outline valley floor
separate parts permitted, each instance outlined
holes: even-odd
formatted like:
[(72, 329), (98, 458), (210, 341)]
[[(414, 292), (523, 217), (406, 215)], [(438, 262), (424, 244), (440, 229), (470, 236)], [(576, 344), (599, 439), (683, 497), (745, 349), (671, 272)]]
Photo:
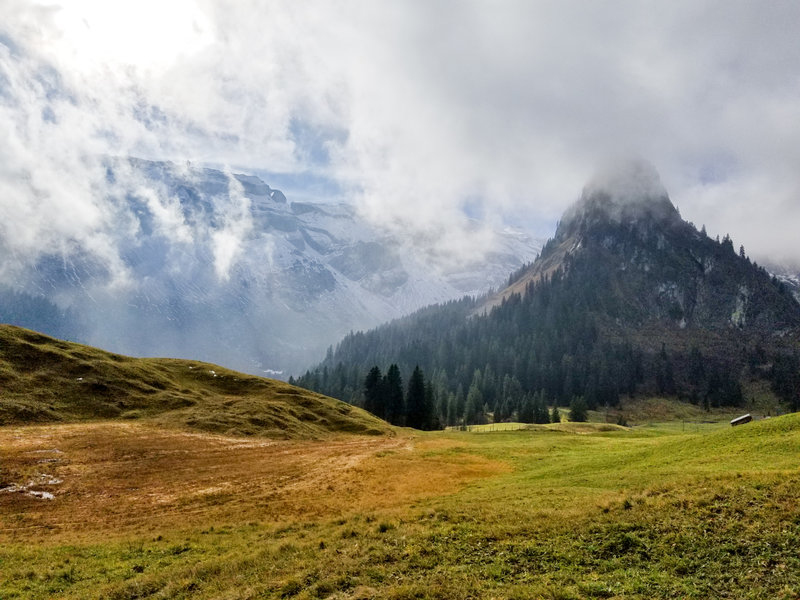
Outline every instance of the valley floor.
[(343, 437), (320, 441), (276, 441), (181, 432), (141, 423), (110, 422), (0, 428), (0, 598), (688, 598), (797, 598), (800, 594), (800, 415), (789, 415), (732, 429), (723, 424), (685, 432), (673, 426), (614, 430), (552, 426), (528, 431), (401, 433), (393, 437)]

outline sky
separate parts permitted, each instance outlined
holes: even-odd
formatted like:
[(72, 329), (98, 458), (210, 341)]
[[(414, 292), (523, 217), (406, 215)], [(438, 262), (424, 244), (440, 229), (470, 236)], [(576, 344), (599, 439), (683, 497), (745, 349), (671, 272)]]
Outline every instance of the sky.
[[(425, 0), (227, 1), (219, 0), (1, 0), (0, 9), (0, 183), (0, 250), (24, 262), (46, 252), (90, 254), (112, 267), (120, 261), (114, 233), (120, 208), (110, 203), (101, 160), (108, 156), (131, 156), (221, 167), (235, 172), (258, 173), (273, 187), (287, 186), (289, 199), (354, 202), (367, 217), (431, 251), (475, 255), (491, 237), (476, 236), (466, 219), (476, 217), (493, 227), (516, 226), (542, 237), (550, 236), (561, 213), (576, 199), (598, 165), (618, 157), (642, 158), (653, 164), (683, 217), (717, 235), (729, 234), (757, 260), (800, 261), (797, 233), (800, 215), (800, 3), (792, 1), (648, 1)], [(174, 199), (152, 197), (176, 229)]]

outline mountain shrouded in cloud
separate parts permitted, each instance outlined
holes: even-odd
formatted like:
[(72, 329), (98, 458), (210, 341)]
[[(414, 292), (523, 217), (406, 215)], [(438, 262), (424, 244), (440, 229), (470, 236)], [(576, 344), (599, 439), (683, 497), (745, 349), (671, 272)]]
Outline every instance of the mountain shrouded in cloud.
[[(247, 289), (282, 290), (276, 245), (258, 226), (259, 195), (232, 173), (246, 173), (284, 191), (294, 205), (332, 205), (323, 229), (329, 232), (344, 201), (358, 223), (392, 241), (391, 253), (431, 268), (425, 277), (463, 275), (455, 290), (477, 289), (469, 282), (474, 265), (494, 264), (500, 232), (510, 223), (537, 236), (548, 234), (581, 180), (608, 156), (647, 156), (658, 168), (683, 216), (714, 234), (733, 233), (755, 258), (798, 259), (796, 224), (800, 219), (800, 79), (800, 50), (793, 25), (800, 20), (800, 7), (793, 3), (672, 2), (659, 8), (633, 3), (598, 4), (465, 1), (436, 3), (414, 0), (396, 4), (193, 0), (124, 2), (8, 0), (0, 5), (0, 274), (0, 283), (14, 293), (28, 293), (52, 302), (48, 315), (72, 308), (76, 289), (85, 295), (84, 311), (114, 339), (129, 330), (143, 339), (165, 333), (137, 327), (118, 299), (131, 299), (136, 311), (151, 310), (173, 324), (188, 303), (240, 282), (237, 269), (257, 259), (262, 276)], [(370, 251), (372, 241), (354, 237), (352, 252), (336, 257), (334, 268), (367, 277), (395, 260)], [(173, 167), (167, 181), (123, 164), (132, 156)], [(307, 276), (311, 294), (332, 284), (313, 264), (296, 267), (296, 282)], [(203, 186), (192, 214), (169, 178)], [(305, 235), (282, 232), (317, 252), (322, 241), (307, 221)], [(187, 280), (168, 294), (156, 282), (166, 272)], [(242, 294), (208, 299), (208, 306), (239, 307)], [(366, 286), (385, 291), (390, 282), (377, 278)], [(316, 220), (317, 212), (291, 217)], [(191, 311), (200, 324), (209, 316)], [(120, 160), (109, 177), (108, 164)]]
[(642, 159), (627, 159), (609, 163), (594, 175), (584, 189), (584, 196), (606, 195), (615, 203), (619, 205), (652, 205), (654, 200), (662, 199), (668, 197), (667, 191), (663, 184), (657, 171), (653, 165)]
[(677, 214), (661, 181), (659, 174), (651, 164), (641, 159), (629, 159), (609, 163), (596, 173), (583, 190), (583, 201), (575, 204), (565, 212), (562, 222), (579, 220), (582, 214), (592, 210), (599, 211), (606, 217), (618, 221), (626, 220), (634, 221), (649, 213), (657, 212), (663, 215)]
[(124, 2), (8, 0), (0, 8), (0, 126), (5, 142), (0, 150), (0, 210), (5, 248), (20, 253), (35, 251), (36, 239), (55, 246), (77, 246), (110, 265), (118, 259), (101, 232), (116, 207), (108, 205), (101, 156), (132, 156), (291, 176), (298, 189), (284, 190), (298, 200), (318, 183), (355, 203), (364, 217), (413, 240), (422, 251), (480, 256), (485, 249), (464, 214), (501, 224), (511, 221), (544, 236), (567, 205), (575, 186), (608, 155), (643, 155), (657, 164), (684, 216), (718, 234), (737, 231), (737, 241), (776, 258), (798, 258), (793, 224), (799, 220), (800, 149), (800, 50), (793, 25), (800, 20), (800, 8), (793, 2), (673, 2), (657, 8), (623, 1), (609, 4), (469, 1), (456, 3), (405, 2), (389, 7), (360, 2), (226, 2), (198, 0)]
[(0, 287), (0, 320), (87, 342), (127, 354), (200, 358), (255, 373), (296, 371), (321, 358), (326, 348), (350, 330), (373, 326), (429, 303), (481, 292), (502, 285), (509, 272), (535, 256), (542, 244), (521, 233), (509, 230), (493, 233), (492, 249), (475, 263), (454, 263), (447, 255), (438, 263), (361, 217), (350, 204), (295, 202), (255, 176), (136, 159), (106, 160), (106, 186), (116, 194), (106, 200), (113, 209), (95, 224), (116, 258), (110, 262), (77, 246), (60, 248), (42, 245), (35, 254), (4, 254), (3, 267), (14, 279)]
[(414, 368), (421, 368), (431, 380), (430, 406), (439, 424), (479, 423), (489, 411), (496, 421), (517, 420), (540, 422), (542, 406), (584, 403), (592, 409), (620, 405), (625, 397), (678, 397), (707, 407), (745, 405), (769, 389), (792, 410), (800, 408), (800, 381), (797, 377), (800, 305), (788, 288), (734, 247), (729, 236), (716, 241), (681, 218), (652, 167), (636, 161), (613, 168), (586, 186), (579, 200), (565, 213), (554, 235), (534, 262), (516, 273), (505, 289), (493, 295), (432, 306), (367, 332), (347, 335), (319, 367), (300, 377), (299, 384), (356, 403), (381, 407), (385, 404), (368, 395), (371, 369), (394, 365), (406, 379)]

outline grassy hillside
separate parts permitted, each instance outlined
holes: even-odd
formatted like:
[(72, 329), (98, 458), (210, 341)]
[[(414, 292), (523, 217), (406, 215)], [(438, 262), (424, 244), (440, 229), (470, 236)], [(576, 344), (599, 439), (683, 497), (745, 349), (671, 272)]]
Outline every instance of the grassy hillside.
[(314, 438), (333, 433), (381, 434), (390, 431), (389, 426), (365, 412), (342, 402), (277, 381), (243, 374), (202, 362), (168, 359), (138, 359), (121, 356), (90, 347), (59, 340), (29, 330), (0, 324), (0, 425), (105, 419), (149, 419), (167, 426), (187, 427), (210, 432), (238, 435), (259, 435), (284, 438)]
[[(500, 432), (434, 432), (308, 442), (243, 440), (203, 434), (191, 436), (138, 422), (87, 423), (0, 428), (6, 484), (29, 481), (28, 494), (0, 492), (0, 598), (321, 598), (452, 599), (715, 598), (792, 599), (800, 597), (800, 471), (800, 415), (794, 414), (732, 428), (723, 423), (689, 433), (674, 427), (625, 429), (590, 423), (573, 430), (564, 426)], [(53, 493), (50, 501), (29, 495), (37, 490)]]

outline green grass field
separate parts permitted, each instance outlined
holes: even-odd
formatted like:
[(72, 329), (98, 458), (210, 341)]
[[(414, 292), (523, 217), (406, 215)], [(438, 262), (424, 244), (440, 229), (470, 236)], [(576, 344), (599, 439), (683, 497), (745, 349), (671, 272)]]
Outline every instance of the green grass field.
[(283, 384), (192, 361), (128, 358), (0, 325), (0, 598), (128, 599), (383, 598), (800, 598), (800, 413), (729, 427), (730, 411), (705, 412), (667, 398), (623, 402), (622, 413), (632, 427), (614, 425), (618, 415), (595, 413), (594, 422), (541, 425), (503, 424), (475, 427), (471, 431), (421, 432), (393, 428), (354, 407)]
[[(674, 427), (625, 430), (546, 428), (486, 434), (457, 432), (423, 434), (403, 432), (372, 447), (355, 466), (346, 453), (325, 469), (327, 479), (315, 478), (313, 467), (293, 465), (295, 476), (282, 510), (267, 496), (248, 497), (248, 486), (224, 496), (206, 498), (205, 513), (186, 500), (117, 530), (106, 522), (72, 527), (44, 518), (34, 524), (29, 516), (3, 505), (0, 558), (1, 598), (797, 598), (800, 593), (800, 415), (789, 415), (734, 428), (719, 424), (713, 429), (686, 433)], [(295, 442), (278, 442), (263, 449), (273, 467)], [(308, 442), (303, 451), (321, 458), (333, 452), (331, 441)], [(38, 436), (51, 444), (59, 432), (22, 428), (15, 429), (14, 436)], [(171, 512), (183, 506), (199, 518), (183, 521)], [(152, 483), (129, 481), (140, 497)], [(425, 487), (436, 472), (449, 474), (435, 486)], [(48, 508), (66, 500), (56, 493)], [(196, 440), (199, 456), (205, 443), (201, 434)], [(257, 466), (258, 447), (248, 459)], [(220, 459), (209, 454), (209, 468)]]

